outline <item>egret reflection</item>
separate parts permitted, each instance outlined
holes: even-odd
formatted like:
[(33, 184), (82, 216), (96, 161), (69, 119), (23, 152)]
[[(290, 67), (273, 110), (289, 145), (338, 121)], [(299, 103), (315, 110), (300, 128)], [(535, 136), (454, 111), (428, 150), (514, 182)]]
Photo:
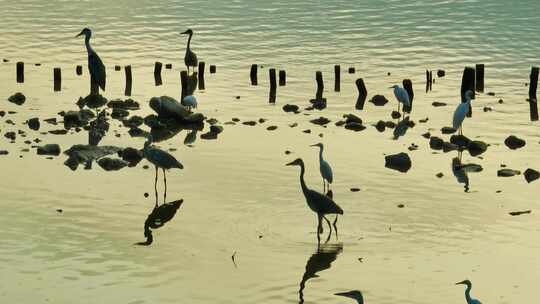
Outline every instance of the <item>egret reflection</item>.
[(314, 254), (310, 256), (307, 262), (305, 267), (305, 271), (300, 282), (299, 287), (299, 302), (300, 304), (304, 303), (304, 292), (306, 284), (309, 279), (318, 277), (317, 273), (330, 268), (332, 263), (336, 260), (338, 255), (343, 251), (343, 244), (339, 243), (340, 244), (329, 244), (320, 246)]
[(162, 204), (160, 206), (156, 203), (151, 213), (147, 217), (144, 224), (144, 235), (147, 241), (135, 243), (136, 245), (147, 246), (151, 245), (153, 242), (153, 238), (152, 229), (157, 229), (162, 227), (168, 222), (176, 215), (177, 211), (183, 203), (183, 199), (182, 199), (171, 202)]

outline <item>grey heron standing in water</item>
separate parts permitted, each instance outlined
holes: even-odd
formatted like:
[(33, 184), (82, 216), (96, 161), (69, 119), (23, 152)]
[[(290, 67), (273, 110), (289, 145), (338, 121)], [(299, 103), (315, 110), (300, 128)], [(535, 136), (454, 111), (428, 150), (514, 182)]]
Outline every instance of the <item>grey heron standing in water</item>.
[(459, 134), (462, 135), (462, 124), (466, 116), (469, 112), (469, 111), (471, 100), (474, 94), (473, 92), (469, 90), (465, 94), (465, 102), (462, 102), (457, 106), (453, 116), (453, 128), (457, 130), (459, 129)]
[(333, 174), (332, 169), (330, 165), (323, 157), (323, 153), (324, 147), (322, 143), (318, 143), (310, 146), (315, 147), (319, 147), (319, 165), (320, 171), (323, 181), (323, 193), (326, 193), (327, 185), (328, 183), (328, 190), (330, 187), (330, 185), (333, 181)]
[[(99, 86), (104, 92), (106, 83), (106, 69), (102, 61), (98, 55), (93, 49), (90, 44), (90, 39), (92, 35), (92, 31), (88, 28), (84, 28), (76, 37), (83, 35), (85, 36), (85, 45), (87, 50), (88, 56), (88, 67), (91, 78), (91, 94), (99, 94)], [(92, 91), (94, 84), (97, 84), (97, 92)]]
[(396, 98), (398, 100), (398, 112), (400, 112), (400, 106), (399, 104), (401, 103), (405, 106), (409, 107), (410, 105), (410, 101), (408, 92), (403, 88), (398, 85), (393, 85), (395, 86), (389, 87), (394, 89), (393, 91)]
[(160, 167), (163, 171), (164, 179), (164, 202), (166, 202), (167, 183), (166, 182), (166, 174), (165, 170), (174, 168), (183, 169), (183, 165), (173, 156), (171, 154), (151, 145), (153, 139), (152, 135), (148, 135), (147, 140), (144, 145), (143, 153), (145, 158), (151, 163), (154, 164), (156, 170), (155, 179), (155, 187), (156, 205), (158, 200), (157, 189), (158, 170)]
[(474, 299), (470, 296), (470, 292), (472, 288), (472, 284), (469, 280), (465, 280), (457, 283), (455, 284), (458, 285), (463, 284), (461, 285), (466, 285), (467, 287), (465, 291), (465, 296), (467, 303), (468, 304), (481, 304), (480, 300)]
[(184, 59), (185, 64), (188, 70), (188, 75), (189, 73), (189, 68), (192, 67), (192, 73), (194, 68), (198, 66), (198, 60), (196, 55), (190, 48), (190, 44), (193, 34), (193, 30), (189, 29), (184, 32), (180, 33), (182, 34), (189, 35), (188, 41), (187, 44), (186, 51)]
[[(305, 167), (302, 159), (299, 158), (285, 165), (290, 166), (300, 166), (300, 181), (301, 187), (307, 203), (310, 209), (317, 214), (318, 218), (317, 234), (318, 244), (320, 244), (320, 235), (319, 235), (322, 231), (322, 224), (321, 220), (324, 218), (327, 222), (330, 229), (330, 235), (332, 231), (332, 228), (329, 221), (325, 216), (327, 214), (334, 214), (338, 215), (344, 213), (341, 207), (336, 204), (332, 199), (327, 196), (315, 191), (308, 188), (304, 180)], [(336, 236), (337, 234), (337, 226), (336, 228), (337, 216), (334, 222), (334, 227), (336, 230)]]
[(361, 291), (356, 290), (352, 290), (352, 291), (336, 293), (334, 295), (342, 296), (354, 299), (356, 300), (358, 304), (364, 304), (364, 300)]

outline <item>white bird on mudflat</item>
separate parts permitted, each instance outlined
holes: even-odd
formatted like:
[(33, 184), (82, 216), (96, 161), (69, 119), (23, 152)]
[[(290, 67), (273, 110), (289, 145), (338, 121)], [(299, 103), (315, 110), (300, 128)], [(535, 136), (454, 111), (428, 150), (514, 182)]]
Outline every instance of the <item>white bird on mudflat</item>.
[(470, 90), (465, 93), (465, 102), (462, 102), (457, 106), (453, 116), (453, 128), (457, 130), (459, 129), (459, 134), (462, 135), (462, 124), (466, 116), (469, 113), (470, 103), (474, 93)]
[(187, 95), (182, 99), (181, 104), (186, 107), (191, 111), (192, 108), (197, 108), (197, 99), (192, 95)]
[(328, 182), (328, 190), (330, 187), (330, 185), (333, 181), (333, 174), (332, 169), (330, 165), (323, 157), (323, 153), (324, 147), (322, 143), (317, 143), (310, 146), (315, 147), (319, 147), (319, 163), (320, 171), (323, 181), (323, 193), (326, 193), (326, 186)]
[(399, 104), (401, 103), (405, 106), (409, 107), (410, 105), (410, 100), (408, 92), (403, 88), (398, 85), (393, 85), (395, 86), (389, 87), (394, 89), (393, 91), (396, 98), (398, 100), (398, 112), (400, 111), (399, 109), (400, 105)]
[(472, 284), (469, 280), (466, 280), (456, 283), (456, 285), (462, 284), (467, 286), (465, 293), (465, 299), (466, 297), (467, 304), (481, 304), (481, 302), (479, 300), (475, 299), (470, 296), (470, 292), (472, 288)]

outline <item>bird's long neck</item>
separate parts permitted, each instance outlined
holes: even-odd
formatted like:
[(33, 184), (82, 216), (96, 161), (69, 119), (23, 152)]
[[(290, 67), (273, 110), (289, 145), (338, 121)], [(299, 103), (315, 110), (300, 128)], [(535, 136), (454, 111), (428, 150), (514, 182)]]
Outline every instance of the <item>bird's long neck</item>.
[(88, 53), (91, 53), (93, 49), (92, 48), (90, 45), (90, 40), (91, 36), (90, 34), (86, 34), (85, 37), (85, 45)]
[(319, 157), (320, 161), (324, 160), (323, 159), (323, 146), (320, 146)]
[(466, 291), (465, 292), (465, 296), (467, 303), (470, 303), (471, 301), (470, 290), (471, 292), (472, 286), (473, 285), (467, 285)]
[(187, 48), (189, 51), (190, 47), (190, 44), (192, 37), (193, 34), (191, 34), (193, 33), (189, 34), (189, 36), (187, 44)]
[(306, 185), (304, 179), (304, 177), (305, 169), (303, 164), (301, 164), (300, 167), (301, 168), (300, 175), (300, 182), (303, 192), (305, 193), (309, 190)]

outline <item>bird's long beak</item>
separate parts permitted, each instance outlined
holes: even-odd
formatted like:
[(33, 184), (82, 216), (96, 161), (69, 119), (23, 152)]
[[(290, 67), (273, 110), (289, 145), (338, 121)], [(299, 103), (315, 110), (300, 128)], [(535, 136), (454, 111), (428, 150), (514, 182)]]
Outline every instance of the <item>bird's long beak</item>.
[(392, 89), (395, 87), (391, 86), (388, 88)]
[(335, 293), (334, 295), (342, 296), (347, 297), (351, 298), (349, 297), (351, 297), (350, 292), (341, 292), (339, 293)]
[(187, 29), (186, 31), (179, 33), (182, 34), (188, 34), (188, 33)]
[(318, 146), (318, 144), (317, 144), (313, 144), (309, 146), (314, 147)]
[(290, 166), (295, 165), (295, 162), (293, 161), (291, 162), (286, 164), (286, 166)]
[(455, 285), (465, 284), (464, 283), (464, 281), (459, 282), (455, 283)]
[(77, 35), (74, 37), (78, 37), (82, 35), (83, 35), (83, 31), (82, 31)]

